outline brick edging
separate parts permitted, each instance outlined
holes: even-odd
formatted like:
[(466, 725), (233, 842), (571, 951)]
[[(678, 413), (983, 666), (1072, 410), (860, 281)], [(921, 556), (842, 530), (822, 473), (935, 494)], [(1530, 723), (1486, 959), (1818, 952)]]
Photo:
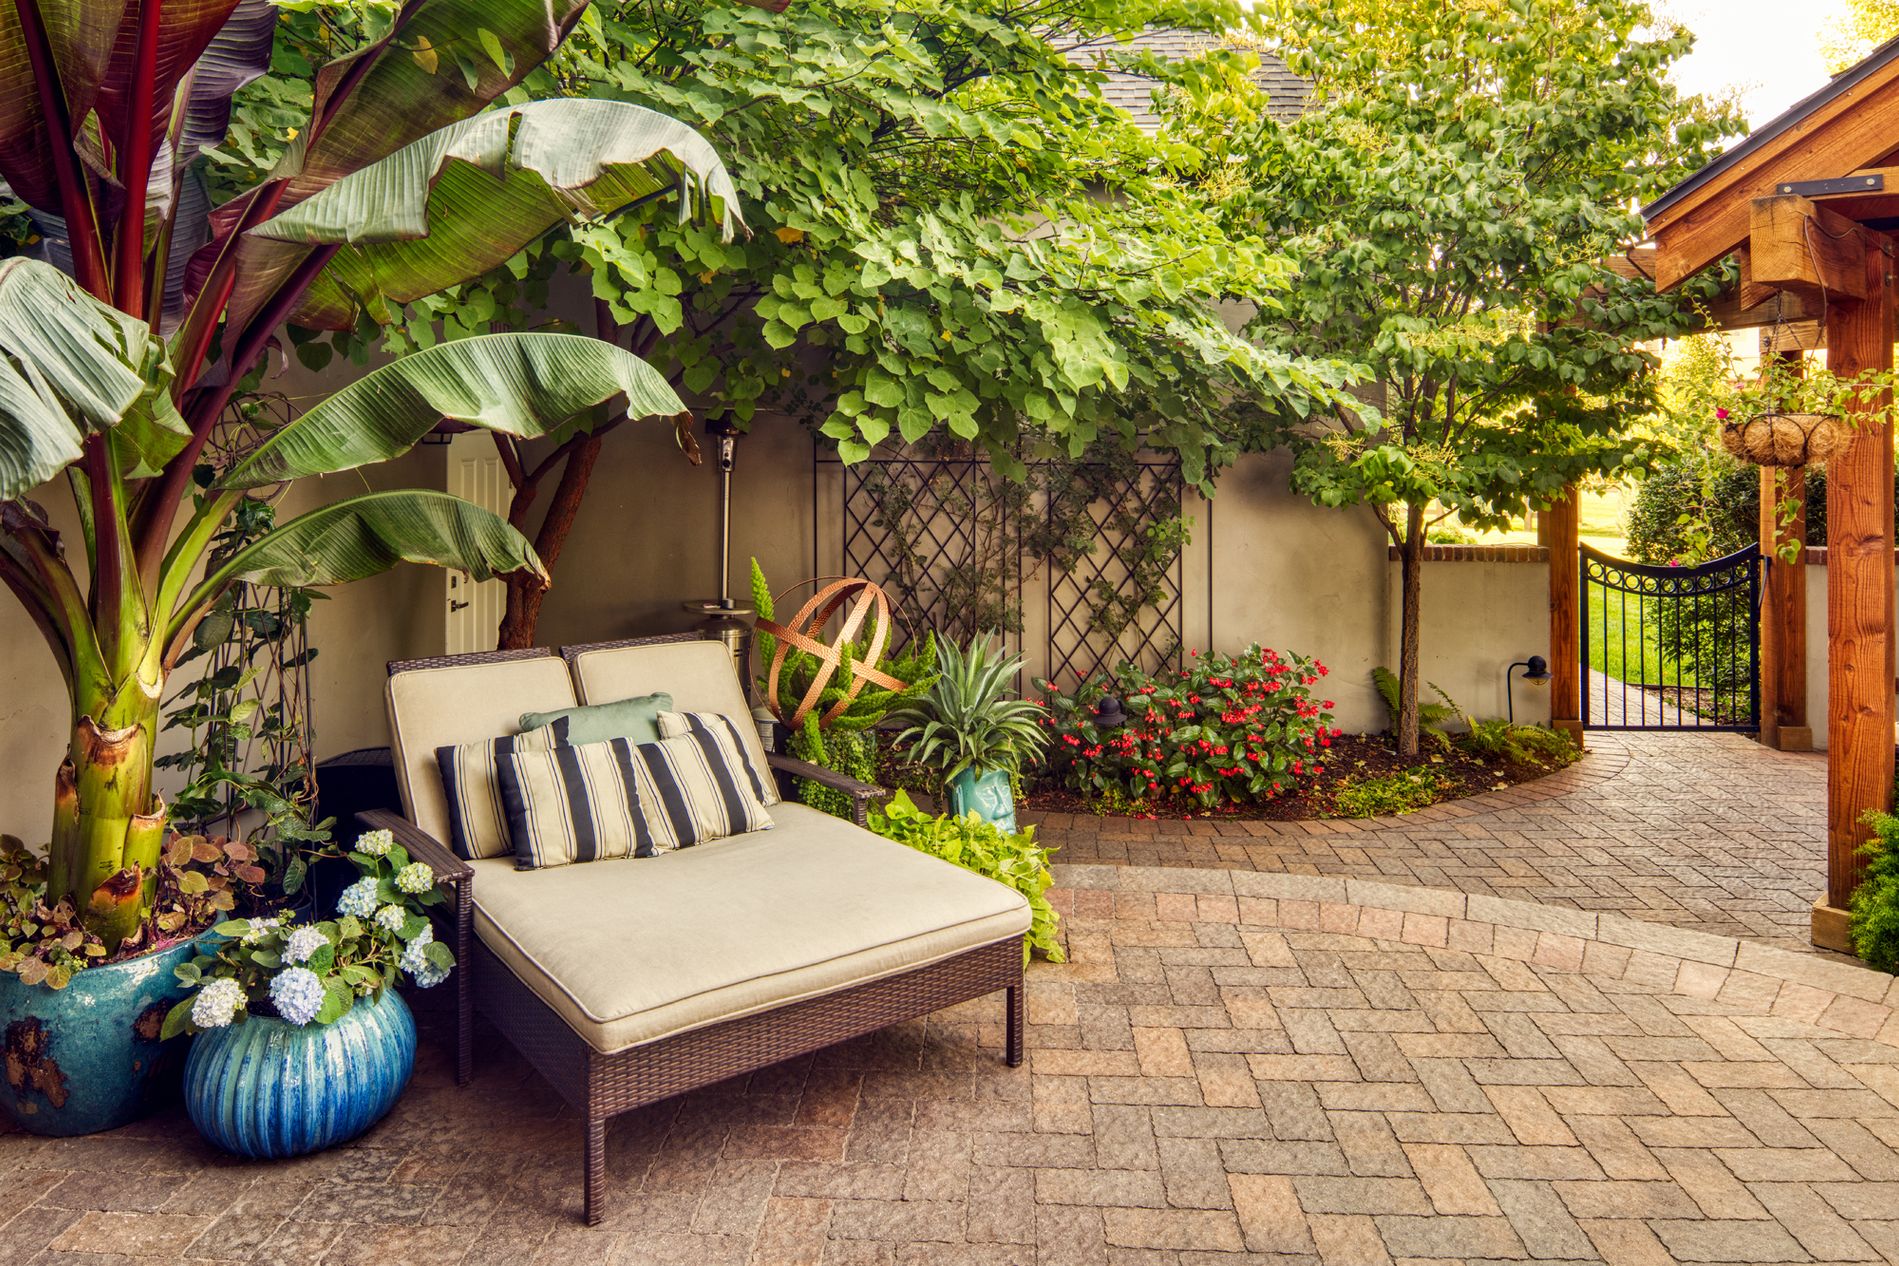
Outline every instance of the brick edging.
[(1113, 892), (1117, 918), (1150, 913), (1158, 921), (1233, 923), (1285, 930), (1331, 932), (1525, 962), (1543, 967), (1658, 986), (1686, 996), (1715, 999), (1765, 1014), (1813, 1024), (1837, 1033), (1899, 1048), (1899, 978), (1852, 963), (1723, 936), (1610, 914), (1460, 892), (1348, 878), (1263, 872), (1057, 863), (1052, 869), (1059, 890)]
[[(1424, 552), (1424, 562), (1435, 562), (1547, 563), (1549, 555), (1547, 547), (1532, 545), (1426, 545)], [(1396, 561), (1402, 557), (1399, 548), (1393, 544), (1387, 547), (1387, 560)]]

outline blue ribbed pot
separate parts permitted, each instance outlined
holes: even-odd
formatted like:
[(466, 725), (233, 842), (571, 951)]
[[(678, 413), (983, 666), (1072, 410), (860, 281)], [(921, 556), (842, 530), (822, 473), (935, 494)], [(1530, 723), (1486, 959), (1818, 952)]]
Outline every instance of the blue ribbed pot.
[(1012, 780), (1007, 770), (995, 769), (978, 773), (973, 767), (965, 769), (948, 783), (948, 796), (952, 811), (959, 815), (973, 811), (1006, 834), (1014, 834), (1017, 830)]
[(373, 1126), (393, 1107), (411, 1077), (416, 1053), (416, 1030), (410, 1009), (394, 989), (386, 989), (376, 1002), (359, 1002), (335, 1024), (295, 1027), (275, 1017), (254, 1017), (226, 1028), (204, 1031), (194, 1039), (185, 1071), (185, 1097), (188, 1114), (203, 1136), (226, 1151), (253, 1158), (268, 1159), (301, 1155), (346, 1142)]
[(173, 970), (193, 955), (195, 942), (185, 941), (150, 954), (79, 971), (63, 990), (24, 984), (12, 973), (0, 972), (0, 1070), (0, 1103), (23, 1129), (37, 1134), (71, 1136), (108, 1130), (133, 1122), (176, 1092), (179, 1042), (166, 1049), (158, 1039), (164, 1016), (185, 993)]

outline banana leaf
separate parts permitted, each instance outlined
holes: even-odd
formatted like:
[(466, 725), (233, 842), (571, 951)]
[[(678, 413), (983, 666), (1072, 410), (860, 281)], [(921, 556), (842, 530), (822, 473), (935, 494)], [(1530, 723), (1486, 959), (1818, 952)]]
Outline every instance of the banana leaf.
[(443, 421), (463, 423), (527, 439), (547, 434), (609, 401), (633, 418), (682, 415), (686, 409), (661, 374), (635, 355), (601, 339), (560, 333), (502, 333), (449, 342), (403, 357), (346, 386), (278, 430), (221, 476), (218, 486), (226, 490), (251, 488), (310, 475), (334, 473), (400, 456)]
[(51, 264), (18, 257), (0, 262), (0, 501), (19, 497), (79, 458), (87, 435), (110, 432), (130, 475), (152, 474), (181, 447), (189, 434), (165, 390), (171, 377), (164, 346), (144, 323), (91, 297)]
[(426, 135), (476, 114), (517, 84), (557, 49), (586, 7), (586, 0), (428, 0), (406, 5), (398, 23), (381, 39), (322, 67), (315, 76), (313, 120), (281, 162), (275, 175), (289, 179), (282, 206), (291, 206)]
[(446, 493), (412, 489), (373, 493), (332, 503), (286, 522), (233, 554), (199, 586), (172, 619), (173, 635), (232, 582), (242, 580), (266, 586), (293, 588), (335, 585), (374, 576), (404, 561), (460, 569), (478, 581), (524, 569), (546, 577), (540, 560), (526, 538), (493, 513)]
[(379, 320), (391, 319), (389, 305), (406, 303), (490, 271), (564, 219), (603, 215), (676, 188), (682, 194), (681, 217), (697, 212), (729, 234), (740, 224), (736, 188), (714, 149), (692, 128), (643, 107), (608, 100), (556, 99), (497, 110), (443, 128), (320, 192), (251, 230), (239, 246), (238, 285), (230, 303), (233, 327), (242, 329), (320, 244), (342, 244), (342, 248), (309, 287), (289, 321), (312, 328), (353, 329), (362, 310)]
[[(54, 145), (71, 146), (74, 137), (53, 135), (36, 90), (18, 4), (0, 5), (0, 175), (20, 199), (40, 209), (60, 208), (52, 158)], [(128, 6), (121, 0), (39, 0), (38, 7), (63, 90), (70, 126), (80, 126), (97, 101)]]

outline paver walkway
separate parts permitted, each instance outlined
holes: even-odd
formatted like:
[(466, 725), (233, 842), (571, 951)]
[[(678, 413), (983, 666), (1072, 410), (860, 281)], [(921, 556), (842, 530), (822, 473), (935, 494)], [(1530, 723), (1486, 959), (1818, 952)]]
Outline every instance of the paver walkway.
[(1899, 1041), (1886, 977), (1808, 956), (1605, 916), (1387, 885), (1236, 872), (1083, 867), (1062, 870), (1073, 962), (1032, 968), (1027, 1067), (1000, 1063), (1000, 999), (985, 999), (645, 1110), (612, 1126), (609, 1221), (592, 1230), (578, 1223), (580, 1125), (522, 1060), (488, 1035), (475, 1086), (457, 1090), (432, 1029), (415, 1083), (389, 1119), (356, 1143), (306, 1159), (261, 1166), (212, 1153), (176, 1111), (113, 1134), (60, 1141), (0, 1133), (0, 1262), (68, 1266), (99, 1262), (412, 1263), (914, 1266), (1375, 1266), (1395, 1262), (1857, 1262), (1899, 1259)]
[(1620, 726), (1626, 724), (1672, 726), (1682, 724), (1683, 715), (1679, 708), (1660, 692), (1646, 690), (1639, 686), (1631, 685), (1592, 668), (1589, 672), (1584, 700), (1592, 723)]
[(1063, 814), (1042, 815), (1039, 831), (1063, 862), (1234, 868), (1372, 878), (1599, 911), (1806, 949), (1811, 902), (1824, 890), (1825, 755), (1777, 753), (1739, 735), (1591, 733), (1589, 752), (1578, 764), (1542, 780), (1397, 818), (1283, 823), (1232, 820), (1146, 821)]

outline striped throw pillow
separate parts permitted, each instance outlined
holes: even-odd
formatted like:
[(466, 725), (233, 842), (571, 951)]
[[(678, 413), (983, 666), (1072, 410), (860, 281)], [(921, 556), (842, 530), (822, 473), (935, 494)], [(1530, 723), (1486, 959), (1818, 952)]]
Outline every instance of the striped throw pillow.
[(693, 735), (716, 736), (735, 752), (759, 801), (768, 806), (778, 802), (780, 797), (770, 770), (756, 768), (751, 758), (751, 747), (745, 742), (736, 722), (722, 713), (700, 712), (685, 712), (662, 710), (658, 715), (659, 732), (662, 740)]
[(459, 857), (470, 860), (509, 855), (514, 852), (497, 783), (496, 772), (498, 758), (519, 751), (545, 750), (558, 742), (554, 729), (542, 729), (435, 750), (448, 808), (451, 846)]
[(664, 851), (775, 826), (746, 774), (743, 751), (727, 736), (706, 732), (637, 745), (625, 739), (532, 752), (517, 751), (497, 761), (498, 784), (519, 869), (530, 869), (621, 857), (649, 857)]

